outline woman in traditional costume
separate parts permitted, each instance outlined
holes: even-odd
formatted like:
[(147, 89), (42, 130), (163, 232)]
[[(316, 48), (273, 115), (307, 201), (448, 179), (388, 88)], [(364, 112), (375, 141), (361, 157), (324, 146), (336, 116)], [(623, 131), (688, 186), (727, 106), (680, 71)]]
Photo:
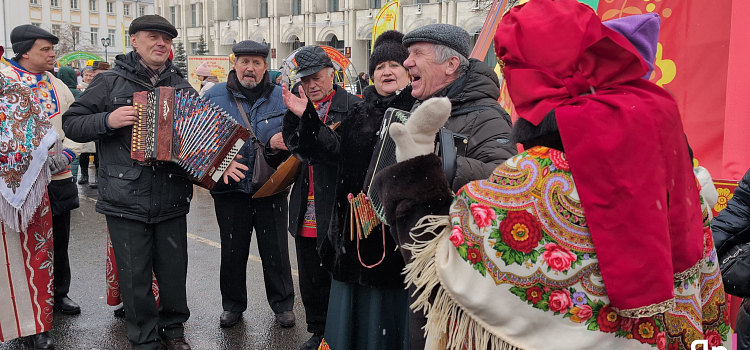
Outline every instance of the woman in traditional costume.
[(603, 25), (591, 8), (574, 0), (533, 0), (511, 9), (502, 19), (494, 41), (511, 98), (520, 117), (512, 136), (527, 150), (504, 163), (486, 180), (472, 182), (453, 195), (427, 139), (448, 116), (435, 98), (414, 113), (405, 126), (391, 126), (391, 134), (397, 144), (399, 163), (379, 173), (373, 183), (385, 205), (387, 219), (399, 242), (413, 252), (413, 259), (406, 267), (407, 281), (422, 292), (413, 307), (426, 311), (427, 349), (690, 349), (694, 340), (705, 341), (708, 346), (729, 346), (728, 309), (710, 231), (702, 220), (701, 203), (677, 106), (667, 91), (642, 78), (649, 68), (634, 46), (623, 36)]
[[(364, 88), (362, 101), (357, 103), (342, 120), (339, 128), (333, 131), (321, 122), (313, 125), (301, 123), (295, 132), (301, 135), (298, 144), (286, 144), (291, 151), (317, 163), (331, 168), (336, 177), (316, 179), (335, 194), (335, 203), (320, 203), (316, 193), (315, 206), (328, 204), (333, 212), (330, 226), (327, 230), (318, 226), (318, 249), (323, 267), (331, 273), (332, 279), (325, 329), (325, 341), (320, 349), (396, 350), (409, 348), (408, 313), (408, 296), (401, 273), (404, 262), (387, 227), (378, 220), (365, 195), (369, 186), (368, 175), (374, 154), (385, 112), (389, 107), (409, 111), (416, 100), (411, 96), (410, 77), (403, 65), (409, 51), (401, 44), (403, 33), (388, 31), (380, 35), (376, 41), (368, 66), (376, 84)], [(298, 115), (310, 114), (309, 120), (318, 120), (313, 104), (298, 97), (289, 108)]]
[[(16, 338), (33, 336), (34, 349), (53, 349), (53, 344), (46, 332), (51, 328), (54, 302), (52, 216), (46, 187), (50, 181), (52, 172), (61, 170), (66, 164), (54, 162), (57, 157), (48, 157), (48, 150), (58, 143), (58, 135), (31, 88), (22, 83), (0, 74), (0, 180), (0, 232), (0, 278), (0, 343)], [(3, 50), (0, 46), (0, 57)]]

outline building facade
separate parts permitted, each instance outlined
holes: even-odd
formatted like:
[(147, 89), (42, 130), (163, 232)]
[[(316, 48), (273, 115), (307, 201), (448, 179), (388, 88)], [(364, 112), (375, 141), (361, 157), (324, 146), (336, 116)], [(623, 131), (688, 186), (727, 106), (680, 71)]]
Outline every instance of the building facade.
[[(156, 12), (169, 20), (177, 27), (180, 34), (176, 41), (182, 42), (188, 55), (193, 54), (197, 50), (201, 35), (207, 43), (210, 55), (229, 55), (234, 43), (247, 39), (268, 43), (275, 53), (276, 57), (268, 57), (271, 70), (280, 67), (284, 58), (297, 48), (306, 45), (327, 45), (337, 48), (343, 53), (348, 46), (351, 52), (351, 61), (357, 71), (367, 71), (367, 63), (370, 53), (373, 22), (378, 11), (387, 0), (154, 0)], [(447, 23), (457, 25), (465, 29), (476, 38), (485, 20), (491, 1), (483, 0), (458, 1), (454, 0), (402, 0), (397, 30), (406, 33), (418, 27), (434, 23)]]
[(114, 62), (115, 55), (131, 50), (127, 33), (128, 28), (132, 20), (142, 15), (155, 14), (154, 0), (2, 0), (2, 45), (6, 51), (6, 57), (14, 56), (10, 41), (10, 33), (14, 27), (24, 24), (31, 24), (39, 26), (51, 32), (61, 38), (57, 48), (58, 59), (67, 53), (78, 51), (86, 51), (105, 58), (105, 49), (102, 43), (101, 38), (110, 38), (110, 43), (106, 50), (106, 59), (110, 62)]

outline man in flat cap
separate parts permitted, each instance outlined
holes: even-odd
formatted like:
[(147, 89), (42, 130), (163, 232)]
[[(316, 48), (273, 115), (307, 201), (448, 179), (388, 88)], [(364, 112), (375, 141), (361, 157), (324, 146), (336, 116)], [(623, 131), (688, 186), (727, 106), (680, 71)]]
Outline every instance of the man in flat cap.
[[(301, 98), (294, 96), (284, 85), (284, 100), (290, 110), (285, 114), (282, 133), (286, 144), (290, 151), (302, 161), (302, 170), (294, 185), (290, 199), (289, 231), (294, 236), (298, 263), (300, 291), (305, 308), (308, 331), (314, 335), (303, 345), (301, 349), (315, 349), (315, 342), (319, 345), (325, 330), (329, 296), (331, 287), (331, 276), (325, 268), (318, 252), (323, 243), (331, 223), (333, 205), (336, 205), (335, 193), (337, 173), (337, 166), (331, 166), (322, 162), (311, 161), (312, 158), (323, 159), (329, 154), (326, 150), (314, 146), (314, 138), (320, 127), (341, 121), (360, 99), (334, 83), (334, 65), (327, 53), (319, 46), (304, 46), (293, 56), (297, 64), (295, 78), (301, 79), (301, 86), (296, 92)], [(315, 113), (304, 113), (295, 114), (290, 108), (295, 105), (296, 109), (314, 108)]]
[(69, 88), (60, 80), (48, 72), (53, 69), (56, 56), (53, 47), (58, 42), (58, 38), (41, 28), (31, 25), (22, 25), (13, 29), (11, 33), (12, 46), (15, 56), (9, 60), (10, 65), (2, 69), (2, 74), (27, 84), (40, 100), (46, 113), (55, 127), (62, 142), (56, 145), (50, 156), (57, 159), (55, 169), (51, 169), (53, 173), (52, 180), (48, 186), (53, 223), (54, 248), (54, 310), (64, 314), (80, 314), (80, 307), (68, 297), (71, 280), (71, 275), (68, 252), (68, 246), (70, 238), (70, 212), (79, 206), (78, 191), (73, 179), (70, 164), (82, 150), (82, 145), (67, 138), (62, 128), (62, 115), (75, 99)]
[(214, 200), (216, 215), (220, 230), (221, 246), (220, 286), (223, 311), (219, 320), (222, 327), (233, 327), (241, 318), (247, 307), (246, 270), (253, 228), (256, 232), (259, 252), (261, 257), (267, 298), (271, 308), (276, 315), (276, 321), (283, 327), (295, 326), (295, 316), (293, 312), (294, 294), (287, 240), (288, 190), (263, 198), (252, 198), (263, 182), (258, 183), (253, 170), (255, 162), (264, 161), (265, 156), (272, 158), (289, 154), (278, 150), (286, 150), (280, 133), (284, 114), (287, 110), (282, 98), (282, 87), (274, 84), (269, 78), (267, 57), (270, 48), (264, 43), (247, 40), (233, 45), (235, 60), (226, 82), (216, 84), (202, 96), (221, 107), (239, 123), (245, 126), (265, 147), (264, 154), (256, 154), (252, 141), (245, 144), (238, 154), (243, 157), (237, 161), (247, 167), (241, 172), (244, 177), (229, 178), (217, 184), (211, 192)]
[[(403, 62), (412, 77), (412, 95), (420, 101), (424, 101), (432, 97), (447, 97), (451, 100), (452, 110), (445, 127), (453, 132), (468, 137), (468, 143), (465, 157), (458, 157), (456, 174), (451, 187), (455, 192), (470, 181), (487, 178), (497, 166), (517, 153), (516, 146), (510, 140), (511, 121), (508, 115), (498, 104), (500, 86), (496, 73), (483, 62), (476, 59), (468, 59), (470, 52), (470, 35), (463, 29), (451, 24), (431, 24), (416, 29), (404, 35), (403, 44), (409, 49), (409, 57)], [(414, 107), (415, 110), (421, 102), (417, 102)]]
[[(190, 316), (186, 298), (187, 252), (187, 216), (194, 187), (183, 170), (174, 163), (162, 162), (146, 165), (135, 162), (130, 156), (132, 126), (137, 118), (136, 110), (131, 106), (134, 92), (150, 91), (157, 87), (170, 87), (195, 93), (188, 82), (168, 58), (173, 38), (177, 36), (177, 30), (165, 19), (154, 14), (136, 18), (129, 26), (130, 42), (134, 50), (127, 54), (117, 55), (114, 68), (98, 74), (91, 82), (89, 86), (63, 117), (63, 128), (71, 138), (79, 142), (96, 141), (100, 164), (97, 176), (100, 188), (96, 211), (105, 215), (115, 255), (129, 339), (133, 349), (157, 349), (164, 345), (168, 349), (190, 349), (184, 338), (184, 323)], [(152, 270), (159, 282), (162, 311), (158, 310), (151, 287)]]

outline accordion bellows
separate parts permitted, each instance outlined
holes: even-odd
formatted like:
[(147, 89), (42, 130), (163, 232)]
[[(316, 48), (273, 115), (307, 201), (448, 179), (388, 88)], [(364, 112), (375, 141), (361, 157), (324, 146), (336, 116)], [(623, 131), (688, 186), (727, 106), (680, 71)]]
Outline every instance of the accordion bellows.
[(220, 108), (192, 93), (167, 87), (159, 87), (152, 91), (136, 92), (133, 97), (133, 105), (139, 117), (132, 129), (131, 148), (131, 158), (137, 161), (148, 163), (160, 161), (170, 161), (176, 163), (185, 170), (193, 181), (211, 190), (249, 137), (248, 131)]

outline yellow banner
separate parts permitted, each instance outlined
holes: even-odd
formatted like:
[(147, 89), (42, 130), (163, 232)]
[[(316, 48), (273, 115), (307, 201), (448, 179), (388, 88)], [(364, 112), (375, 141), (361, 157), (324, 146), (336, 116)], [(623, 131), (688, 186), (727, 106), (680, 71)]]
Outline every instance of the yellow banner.
[(129, 40), (129, 36), (127, 35), (125, 29), (124, 24), (125, 23), (121, 22), (122, 44), (122, 53), (125, 54), (126, 52), (126, 40)]
[(400, 2), (399, 0), (392, 0), (384, 5), (379, 11), (373, 24), (371, 48), (373, 48), (377, 37), (382, 33), (388, 30), (396, 30), (399, 12)]

